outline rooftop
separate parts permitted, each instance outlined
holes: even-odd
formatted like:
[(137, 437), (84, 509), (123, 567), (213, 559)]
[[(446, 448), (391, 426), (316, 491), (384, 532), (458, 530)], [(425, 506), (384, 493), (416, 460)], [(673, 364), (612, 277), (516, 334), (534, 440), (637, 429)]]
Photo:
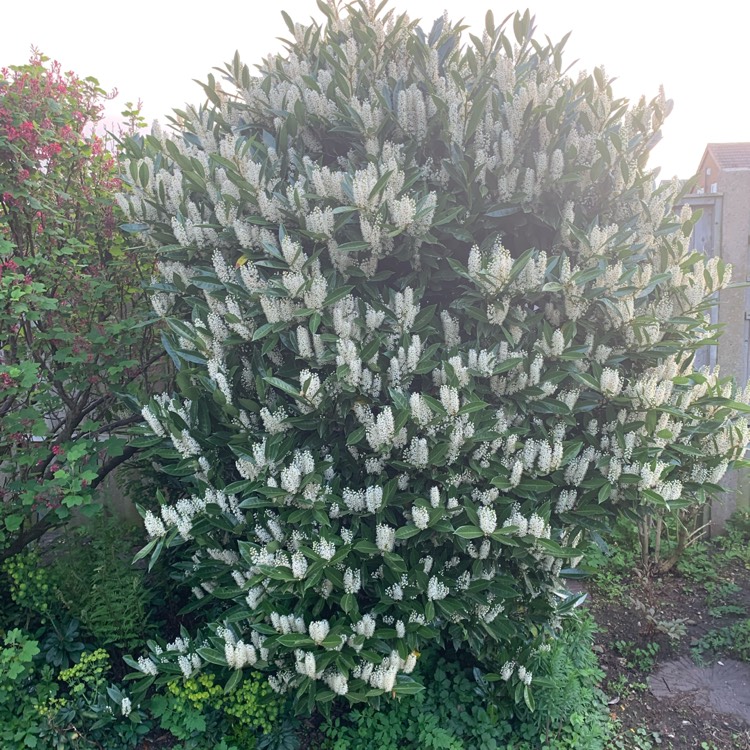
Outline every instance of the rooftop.
[(708, 143), (703, 159), (709, 152), (720, 169), (750, 169), (750, 142), (740, 142), (738, 143)]

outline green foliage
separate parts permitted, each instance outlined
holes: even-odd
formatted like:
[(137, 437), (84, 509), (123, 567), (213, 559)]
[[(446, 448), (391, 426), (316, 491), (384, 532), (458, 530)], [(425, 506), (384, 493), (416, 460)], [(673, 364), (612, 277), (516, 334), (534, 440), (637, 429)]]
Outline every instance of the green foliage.
[(750, 568), (750, 531), (748, 531), (748, 512), (740, 510), (734, 513), (728, 520), (725, 532), (710, 542), (700, 542), (688, 548), (677, 564), (677, 568), (681, 574), (702, 585), (712, 587), (709, 592), (710, 597), (712, 591), (720, 591), (726, 566), (733, 563), (738, 563)]
[(249, 673), (242, 685), (227, 694), (212, 673), (204, 672), (184, 680), (174, 680), (167, 683), (163, 693), (156, 694), (150, 700), (151, 713), (159, 720), (161, 727), (183, 742), (185, 748), (211, 748), (223, 740), (247, 750), (254, 749), (260, 736), (273, 734), (278, 724), (282, 703), (272, 692), (263, 676), (254, 672)]
[(151, 267), (117, 230), (119, 212), (114, 195), (120, 184), (117, 159), (95, 131), (106, 95), (94, 78), (80, 79), (36, 52), (27, 65), (5, 67), (0, 75), (0, 416), (0, 456), (0, 559), (18, 552), (51, 528), (66, 523), (75, 507), (89, 514), (97, 512), (97, 486), (113, 468), (135, 452), (122, 428), (139, 417), (128, 411), (133, 396), (148, 392), (148, 376), (157, 358), (151, 346), (148, 305), (139, 284)]
[(647, 643), (643, 648), (637, 647), (633, 642), (621, 640), (613, 644), (615, 650), (621, 654), (626, 660), (628, 667), (645, 673), (649, 673), (654, 669), (660, 648), (659, 643), (651, 642)]
[(35, 622), (46, 619), (49, 615), (54, 599), (49, 570), (41, 562), (38, 550), (28, 549), (7, 559), (0, 565), (0, 570), (5, 576), (9, 596), (17, 614), (13, 617), (9, 608), (3, 612), (4, 625), (13, 619), (21, 619), (18, 623), (28, 625), (31, 620)]
[(741, 588), (734, 583), (730, 581), (719, 582), (715, 581), (709, 581), (705, 583), (706, 593), (706, 602), (709, 614), (713, 617), (724, 617), (728, 615), (739, 615), (746, 614), (746, 608), (742, 605), (735, 603), (736, 599), (735, 595), (741, 592)]
[(637, 550), (638, 542), (633, 524), (621, 517), (610, 531), (606, 542), (599, 534), (595, 536), (596, 543), (593, 541), (589, 543), (585, 556), (585, 563), (581, 565), (582, 572), (588, 575), (596, 590), (596, 596), (609, 600), (618, 601), (628, 596), (630, 584), (629, 580), (637, 566)]
[(282, 701), (271, 689), (265, 676), (257, 672), (251, 672), (236, 689), (227, 694), (221, 708), (227, 717), (231, 728), (231, 735), (242, 748), (249, 748), (253, 747), (252, 740), (259, 734), (271, 734), (279, 723)]
[(729, 657), (750, 663), (750, 618), (744, 618), (734, 624), (710, 630), (693, 645), (694, 657), (700, 661), (706, 660), (706, 655), (710, 653), (710, 658), (721, 657)]
[(511, 736), (511, 726), (506, 717), (499, 717), (493, 705), (477, 699), (477, 687), (470, 670), (460, 668), (456, 662), (429, 656), (426, 665), (420, 670), (422, 678), (429, 677), (425, 682), (425, 691), (403, 698), (383, 697), (378, 706), (355, 709), (339, 717), (327, 720), (320, 729), (328, 741), (324, 747), (331, 750), (344, 750), (355, 747), (365, 750), (387, 750), (427, 748), (443, 748), (447, 750), (488, 750), (503, 747), (500, 743)]
[(741, 509), (734, 512), (731, 517), (727, 520), (726, 526), (727, 532), (730, 538), (734, 538), (738, 541), (746, 541), (750, 540), (750, 511)]
[[(4, 647), (1, 654), (2, 671), (0, 671), (3, 681), (3, 690), (7, 690), (9, 683), (22, 681), (29, 674), (34, 655), (39, 653), (38, 643), (24, 635), (20, 629), (13, 629), (4, 636)], [(3, 693), (3, 703), (8, 701), (5, 693)]]
[(272, 731), (259, 738), (257, 745), (257, 750), (298, 750), (302, 746), (299, 735), (297, 733), (297, 723), (293, 717), (287, 717), (284, 721), (276, 724)]
[(50, 625), (41, 643), (41, 650), (46, 662), (54, 667), (66, 669), (78, 661), (86, 646), (79, 638), (79, 621), (74, 618), (58, 621), (51, 617)]
[(717, 541), (722, 547), (724, 556), (727, 560), (739, 562), (750, 570), (750, 512), (738, 510), (727, 521), (725, 534), (719, 537)]
[[(534, 710), (524, 702), (514, 701), (514, 732), (528, 743), (529, 748), (542, 747), (548, 750), (564, 750), (576, 748), (583, 750), (595, 750), (606, 747), (612, 728), (607, 712), (606, 697), (598, 687), (604, 676), (592, 648), (595, 624), (590, 617), (583, 615), (567, 622), (561, 636), (550, 644), (549, 650), (542, 649), (535, 655), (532, 665), (534, 672)], [(497, 675), (485, 675), (485, 680), (495, 679), (487, 684), (485, 695), (492, 696), (497, 705), (509, 704), (508, 683), (496, 681)]]
[(140, 538), (139, 530), (115, 518), (103, 517), (85, 526), (69, 531), (57, 541), (48, 573), (54, 579), (56, 595), (71, 617), (76, 619), (97, 644), (116, 647), (123, 650), (130, 649), (153, 631), (155, 625), (151, 619), (152, 600), (157, 591), (145, 585), (145, 571), (131, 567), (132, 550)]
[(320, 729), (327, 739), (326, 750), (345, 750), (356, 747), (365, 750), (385, 750), (431, 748), (460, 750), (603, 750), (612, 732), (605, 698), (597, 686), (603, 676), (591, 647), (594, 623), (588, 618), (569, 622), (562, 636), (534, 657), (534, 689), (536, 708), (532, 712), (524, 702), (515, 703), (508, 685), (493, 675), (483, 675), (478, 671), (460, 667), (453, 657), (450, 661), (428, 656), (418, 675), (425, 681), (425, 691), (409, 698), (383, 698), (379, 706), (353, 710), (344, 715), (326, 720)]
[(629, 732), (625, 732), (621, 735), (613, 739), (609, 749), (613, 750), (652, 750), (662, 744), (661, 734), (656, 731), (650, 731), (646, 727), (640, 726)]
[(106, 650), (100, 648), (90, 653), (84, 654), (76, 665), (60, 672), (59, 679), (67, 685), (68, 692), (72, 696), (79, 696), (85, 694), (100, 694), (106, 689), (106, 677), (111, 668), (110, 658)]
[[(151, 727), (151, 722), (141, 711), (129, 705), (129, 700), (119, 687), (110, 684), (111, 672), (110, 656), (103, 648), (84, 654), (75, 666), (60, 671), (56, 676), (55, 690), (45, 699), (38, 702), (37, 708), (40, 724), (40, 734), (46, 747), (56, 750), (92, 750), (105, 747), (109, 750), (132, 750)], [(52, 676), (47, 667), (47, 680)]]
[(678, 641), (686, 635), (687, 631), (686, 626), (687, 618), (678, 618), (666, 619), (659, 614), (657, 608), (646, 603), (635, 597), (630, 596), (629, 600), (633, 607), (633, 611), (639, 617), (643, 617), (655, 631), (661, 632), (667, 636), (674, 642)]
[(208, 745), (212, 739), (217, 740), (222, 731), (219, 712), (206, 710), (212, 701), (218, 704), (223, 694), (222, 686), (215, 684), (213, 675), (201, 674), (195, 678), (186, 680), (184, 685), (177, 681), (167, 683), (165, 693), (152, 696), (150, 703), (151, 714), (159, 720), (161, 726), (180, 740), (190, 740), (185, 746), (200, 748)]
[(713, 552), (711, 545), (707, 542), (700, 542), (687, 549), (682, 555), (677, 564), (677, 570), (685, 577), (697, 583), (704, 584), (709, 581), (717, 581), (721, 575), (720, 569), (721, 565)]
[(34, 674), (33, 659), (39, 652), (38, 644), (19, 629), (14, 629), (6, 633), (0, 653), (0, 742), (4, 748), (42, 748), (39, 739), (41, 729), (34, 698), (48, 690), (48, 684), (41, 681), (34, 685)]

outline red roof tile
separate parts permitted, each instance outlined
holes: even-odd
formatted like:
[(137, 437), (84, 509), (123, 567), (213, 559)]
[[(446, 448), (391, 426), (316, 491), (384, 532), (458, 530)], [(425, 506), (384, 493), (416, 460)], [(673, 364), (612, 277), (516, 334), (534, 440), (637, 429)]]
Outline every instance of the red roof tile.
[(750, 142), (742, 142), (738, 143), (708, 143), (706, 152), (710, 152), (719, 168), (722, 169), (732, 169), (743, 168), (750, 169)]

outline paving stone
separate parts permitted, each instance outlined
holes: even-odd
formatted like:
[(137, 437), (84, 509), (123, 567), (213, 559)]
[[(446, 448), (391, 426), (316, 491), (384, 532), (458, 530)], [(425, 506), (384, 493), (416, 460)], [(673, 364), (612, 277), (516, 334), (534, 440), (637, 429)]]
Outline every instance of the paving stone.
[(649, 687), (652, 693), (657, 699), (689, 697), (693, 705), (709, 707), (718, 713), (730, 715), (743, 720), (750, 725), (750, 664), (732, 660), (725, 660), (709, 666), (697, 666), (688, 658), (683, 658), (662, 664), (656, 673), (649, 677)]

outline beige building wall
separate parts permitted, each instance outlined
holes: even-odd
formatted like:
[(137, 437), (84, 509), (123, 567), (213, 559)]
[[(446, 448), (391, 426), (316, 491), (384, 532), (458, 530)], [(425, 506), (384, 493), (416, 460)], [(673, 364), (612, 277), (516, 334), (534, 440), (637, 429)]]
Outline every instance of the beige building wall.
[[(733, 267), (733, 282), (744, 283), (750, 280), (749, 252), (750, 248), (750, 169), (722, 169), (718, 177), (718, 187), (723, 196), (721, 257)], [(750, 322), (747, 318), (750, 310), (750, 299), (747, 287), (722, 290), (719, 301), (719, 322), (724, 326), (722, 338), (718, 347), (717, 357), (722, 373), (734, 375), (741, 384), (745, 384), (749, 378), (748, 366), (749, 362), (748, 341), (750, 330)], [(713, 509), (712, 520), (716, 526), (722, 526), (735, 508), (750, 508), (750, 483), (747, 471), (733, 471), (726, 478), (724, 483), (728, 490), (725, 502)]]
[[(733, 266), (732, 280), (736, 285), (750, 281), (750, 167), (722, 167), (712, 153), (709, 146), (702, 160), (695, 194), (685, 196), (684, 201), (694, 209), (701, 209), (703, 214), (695, 228), (692, 241), (694, 247), (710, 256), (717, 255)], [(702, 364), (718, 364), (722, 375), (733, 375), (742, 386), (750, 379), (750, 289), (741, 286), (720, 292), (714, 319), (723, 326), (722, 336), (715, 350), (702, 353)], [(727, 490), (722, 501), (714, 504), (711, 510), (712, 531), (720, 531), (733, 511), (738, 508), (750, 509), (750, 472), (744, 470), (729, 472), (721, 483)]]

